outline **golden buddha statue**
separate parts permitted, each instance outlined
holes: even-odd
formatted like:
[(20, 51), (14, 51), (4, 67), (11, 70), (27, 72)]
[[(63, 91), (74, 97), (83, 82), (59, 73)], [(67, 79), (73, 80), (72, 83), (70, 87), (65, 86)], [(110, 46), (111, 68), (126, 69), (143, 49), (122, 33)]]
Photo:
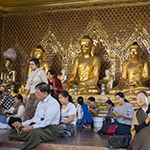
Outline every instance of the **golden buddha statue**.
[(110, 70), (105, 70), (105, 75), (107, 76), (103, 77), (100, 81), (99, 79), (99, 84), (101, 84), (103, 82), (107, 83), (106, 84), (106, 91), (105, 91), (107, 95), (109, 91), (111, 88), (112, 90), (113, 84), (113, 82), (114, 76), (112, 76)]
[[(50, 69), (50, 62), (49, 61), (45, 61), (45, 52), (42, 46), (40, 45), (38, 45), (35, 50), (34, 49), (31, 53), (31, 58), (35, 58), (39, 59), (40, 65), (40, 69), (44, 70), (47, 74), (48, 69), (49, 71)], [(29, 67), (29, 72), (30, 74), (31, 70)]]
[(139, 46), (137, 42), (134, 42), (130, 47), (129, 54), (130, 52), (131, 59), (129, 60), (124, 61), (123, 64), (122, 78), (118, 85), (118, 86), (111, 90), (110, 91), (109, 93), (112, 94), (117, 93), (115, 92), (122, 91), (123, 93), (132, 94), (139, 92), (137, 91), (143, 90), (147, 91), (149, 94), (149, 88), (144, 86), (147, 80), (148, 82), (149, 78), (149, 62), (145, 60), (141, 59), (142, 51), (142, 50)]
[(12, 63), (11, 59), (7, 58), (4, 59), (5, 65), (5, 66), (7, 70), (3, 72), (1, 72), (1, 79), (0, 90), (4, 92), (10, 92), (11, 90), (10, 89), (10, 85), (15, 84), (15, 72), (16, 71), (12, 70)]
[(78, 84), (78, 94), (86, 94), (87, 89), (88, 91), (88, 93), (91, 94), (98, 94), (100, 93), (100, 89), (98, 88), (97, 84), (99, 77), (100, 69), (101, 65), (101, 61), (98, 57), (94, 56), (91, 55), (93, 44), (93, 40), (87, 35), (85, 35), (81, 40), (81, 49), (82, 53), (80, 57), (78, 57), (75, 59), (71, 75), (70, 76), (63, 84), (64, 89), (68, 90), (70, 93), (74, 93), (75, 89), (74, 91), (73, 80), (74, 82), (77, 78), (78, 75), (79, 79), (77, 80)]

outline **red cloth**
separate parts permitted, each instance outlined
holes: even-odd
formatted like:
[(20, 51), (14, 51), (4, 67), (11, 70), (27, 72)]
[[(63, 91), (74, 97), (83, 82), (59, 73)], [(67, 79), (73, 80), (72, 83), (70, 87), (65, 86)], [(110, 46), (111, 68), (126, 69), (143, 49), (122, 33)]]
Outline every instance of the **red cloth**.
[(54, 88), (58, 88), (57, 92), (56, 90), (51, 90), (51, 92), (52, 96), (58, 100), (58, 96), (59, 92), (61, 92), (63, 89), (61, 82), (57, 77), (54, 77), (53, 80), (53, 82), (49, 82), (51, 81), (48, 79), (48, 83), (54, 87)]

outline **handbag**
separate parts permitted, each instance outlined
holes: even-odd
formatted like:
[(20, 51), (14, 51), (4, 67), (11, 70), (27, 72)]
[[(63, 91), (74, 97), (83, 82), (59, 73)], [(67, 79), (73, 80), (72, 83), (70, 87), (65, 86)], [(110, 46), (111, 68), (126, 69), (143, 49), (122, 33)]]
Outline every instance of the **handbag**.
[(109, 130), (109, 126), (111, 123), (111, 118), (107, 117), (105, 117), (103, 123), (101, 130), (96, 131), (98, 132), (96, 133), (100, 134), (104, 133), (102, 134), (107, 134), (108, 128)]
[(102, 130), (97, 131), (98, 134), (114, 134), (116, 130), (117, 126), (118, 125), (113, 124), (113, 125), (104, 124), (101, 129)]
[(130, 145), (129, 144), (131, 137), (131, 135), (112, 135), (114, 136), (110, 136), (108, 139), (108, 143), (107, 147), (111, 149), (120, 148), (126, 148)]
[(116, 130), (117, 126), (118, 125), (112, 124), (114, 125), (109, 125), (109, 127), (107, 131), (107, 134), (114, 134)]

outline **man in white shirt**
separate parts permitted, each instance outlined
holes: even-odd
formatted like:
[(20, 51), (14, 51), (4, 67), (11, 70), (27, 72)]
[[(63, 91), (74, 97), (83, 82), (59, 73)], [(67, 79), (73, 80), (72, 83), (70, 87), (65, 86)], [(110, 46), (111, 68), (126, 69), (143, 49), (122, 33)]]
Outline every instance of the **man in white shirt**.
[(22, 123), (16, 122), (12, 125), (16, 128), (19, 128), (19, 131), (15, 130), (14, 130), (10, 133), (9, 133), (8, 137), (10, 140), (14, 140), (25, 141), (23, 145), (22, 146), (21, 150), (24, 149), (29, 149), (34, 147), (40, 143), (42, 142), (46, 142), (51, 140), (55, 140), (57, 136), (58, 132), (58, 127), (60, 116), (60, 107), (58, 102), (49, 94), (50, 92), (50, 85), (43, 82), (41, 83), (39, 83), (35, 88), (36, 92), (36, 96), (40, 101), (37, 106), (35, 114), (33, 118)]

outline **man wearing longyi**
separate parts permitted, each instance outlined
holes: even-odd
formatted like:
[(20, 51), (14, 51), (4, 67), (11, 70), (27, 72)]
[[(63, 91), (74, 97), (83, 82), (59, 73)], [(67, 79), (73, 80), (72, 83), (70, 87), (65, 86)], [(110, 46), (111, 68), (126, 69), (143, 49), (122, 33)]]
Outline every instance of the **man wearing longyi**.
[(9, 132), (8, 138), (11, 140), (15, 140), (24, 141), (21, 150), (25, 149), (29, 149), (34, 147), (38, 145), (39, 143), (54, 140), (56, 139), (58, 132), (58, 127), (60, 116), (60, 107), (58, 102), (49, 94), (50, 92), (50, 85), (43, 82), (41, 83), (40, 83), (35, 87), (36, 95), (35, 93), (36, 96), (40, 101), (37, 106), (35, 114), (33, 118), (22, 123), (16, 122), (12, 125), (16, 128), (10, 133)]

